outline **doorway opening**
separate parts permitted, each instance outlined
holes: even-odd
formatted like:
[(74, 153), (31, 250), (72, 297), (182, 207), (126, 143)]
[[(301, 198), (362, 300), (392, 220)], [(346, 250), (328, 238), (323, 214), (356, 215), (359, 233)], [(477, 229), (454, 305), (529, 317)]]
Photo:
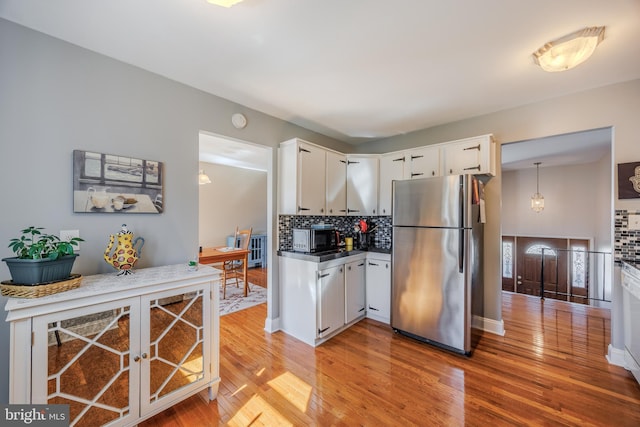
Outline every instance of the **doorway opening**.
[[(613, 204), (612, 127), (510, 143), (502, 145), (502, 290), (602, 307), (610, 309), (613, 260), (611, 254), (613, 246)], [(544, 197), (544, 209), (537, 211), (532, 208), (532, 195), (540, 192)]]
[(232, 282), (227, 282), (226, 298), (220, 297), (220, 309), (222, 315), (260, 303), (266, 302), (269, 306), (269, 286), (268, 261), (270, 257), (271, 223), (269, 189), (271, 178), (271, 148), (264, 146), (219, 135), (201, 132), (199, 136), (199, 170), (208, 176), (210, 183), (199, 186), (199, 244), (201, 248), (228, 248), (238, 246), (233, 237), (236, 229), (252, 229), (251, 236), (248, 242), (247, 270), (248, 294), (244, 295), (244, 283), (237, 288)]

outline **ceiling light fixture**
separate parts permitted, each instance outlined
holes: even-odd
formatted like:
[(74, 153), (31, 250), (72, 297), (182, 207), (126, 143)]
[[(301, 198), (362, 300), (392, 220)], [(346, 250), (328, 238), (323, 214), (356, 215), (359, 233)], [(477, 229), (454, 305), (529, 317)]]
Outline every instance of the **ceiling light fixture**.
[(539, 192), (539, 166), (542, 162), (537, 162), (533, 164), (536, 165), (536, 192), (531, 198), (531, 209), (535, 211), (536, 213), (540, 213), (544, 208), (544, 198)]
[(585, 61), (592, 55), (599, 43), (603, 40), (605, 27), (588, 27), (556, 40), (549, 42), (533, 53), (534, 61), (544, 70), (550, 72), (564, 71), (575, 67)]
[(207, 2), (216, 5), (224, 7), (229, 8), (242, 1), (243, 0), (207, 0)]
[(199, 173), (199, 185), (202, 185), (211, 183), (211, 181), (209, 177), (205, 174), (204, 170), (200, 170)]

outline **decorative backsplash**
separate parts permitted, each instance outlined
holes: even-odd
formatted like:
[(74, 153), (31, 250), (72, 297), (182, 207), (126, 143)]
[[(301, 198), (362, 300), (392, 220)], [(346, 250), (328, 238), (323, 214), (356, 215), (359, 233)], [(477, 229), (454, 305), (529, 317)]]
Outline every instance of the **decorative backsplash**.
[(379, 227), (370, 234), (373, 236), (373, 245), (378, 248), (391, 249), (391, 243), (392, 230), (391, 221), (391, 216), (374, 216), (368, 217), (364, 216), (360, 217), (348, 216), (310, 216), (288, 215), (279, 215), (278, 220), (279, 239), (278, 246), (279, 250), (292, 250), (292, 230), (295, 228), (308, 228), (313, 225), (320, 224), (331, 225), (340, 232), (343, 237), (355, 237), (356, 233), (353, 228), (361, 219), (368, 220), (372, 230), (375, 226)]
[(640, 211), (615, 210), (614, 261), (618, 264), (622, 261), (629, 261), (640, 265), (640, 230), (628, 230), (628, 214), (640, 214)]

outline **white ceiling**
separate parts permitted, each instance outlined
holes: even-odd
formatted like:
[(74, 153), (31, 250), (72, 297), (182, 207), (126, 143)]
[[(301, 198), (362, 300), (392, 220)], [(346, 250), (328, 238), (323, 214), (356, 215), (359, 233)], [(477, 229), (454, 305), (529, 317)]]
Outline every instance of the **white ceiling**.
[(259, 145), (235, 140), (225, 137), (203, 133), (199, 134), (199, 161), (204, 162), (260, 171), (267, 171), (269, 157), (267, 148)]
[[(640, 78), (640, 0), (546, 0), (524, 1), (502, 0), (317, 0), (247, 0), (229, 9), (208, 4), (205, 0), (121, 0), (99, 1), (75, 0), (0, 0), (1, 17), (332, 137), (354, 144), (404, 133), (609, 84)], [(606, 25), (605, 38), (590, 61), (564, 73), (546, 73), (534, 64), (530, 54), (546, 42), (585, 27)]]

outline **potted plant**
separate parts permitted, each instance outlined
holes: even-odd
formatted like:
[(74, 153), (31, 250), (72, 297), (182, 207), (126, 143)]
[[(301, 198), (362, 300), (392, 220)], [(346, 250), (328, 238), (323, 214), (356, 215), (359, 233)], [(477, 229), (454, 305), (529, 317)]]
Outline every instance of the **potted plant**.
[(22, 235), (18, 238), (11, 239), (9, 246), (17, 256), (2, 259), (7, 265), (10, 271), (13, 283), (31, 285), (63, 280), (70, 276), (73, 264), (77, 256), (74, 252), (74, 248), (82, 239), (78, 237), (63, 242), (55, 235), (42, 233), (43, 228), (31, 226), (21, 231)]

